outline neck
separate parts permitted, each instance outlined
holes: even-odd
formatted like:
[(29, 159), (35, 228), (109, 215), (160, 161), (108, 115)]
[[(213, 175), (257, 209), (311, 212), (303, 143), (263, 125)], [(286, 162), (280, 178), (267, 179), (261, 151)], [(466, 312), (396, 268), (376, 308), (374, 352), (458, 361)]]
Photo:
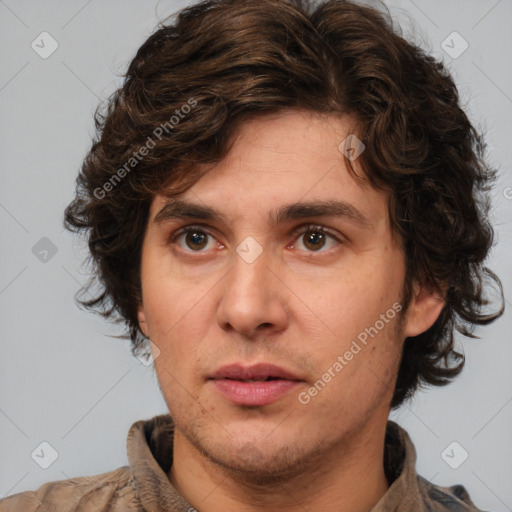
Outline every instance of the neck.
[(179, 430), (175, 431), (173, 455), (174, 462), (168, 473), (169, 479), (187, 501), (203, 512), (258, 512), (272, 510), (287, 512), (309, 510), (321, 510), (325, 512), (360, 512), (371, 510), (386, 492), (389, 486), (384, 471), (384, 443), (386, 422), (378, 428), (372, 428), (352, 439), (318, 454), (316, 458), (301, 466), (300, 471), (280, 476), (279, 482), (260, 481), (253, 475), (246, 475), (221, 466), (198, 451), (182, 434)]

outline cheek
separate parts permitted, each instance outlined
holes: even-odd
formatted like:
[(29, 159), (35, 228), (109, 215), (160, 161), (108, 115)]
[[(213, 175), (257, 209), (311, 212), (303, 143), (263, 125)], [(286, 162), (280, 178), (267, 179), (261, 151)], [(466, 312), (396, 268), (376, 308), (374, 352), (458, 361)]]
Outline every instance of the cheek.
[(360, 330), (374, 324), (400, 297), (401, 286), (403, 277), (398, 266), (386, 268), (380, 261), (371, 260), (366, 264), (359, 267), (351, 266), (350, 271), (340, 272), (320, 279), (310, 280), (303, 280), (294, 284), (294, 291), (314, 313), (318, 321), (331, 331), (333, 335), (340, 336), (345, 339), (356, 336)]
[(176, 279), (171, 276), (159, 276), (154, 279), (147, 279), (143, 287), (144, 310), (150, 338), (160, 351), (160, 355), (155, 362), (156, 369), (165, 377), (164, 369), (177, 377), (193, 365), (201, 350), (201, 340), (206, 337), (207, 330), (212, 320), (211, 306), (208, 300), (208, 295), (212, 288), (204, 283), (195, 283), (190, 280)]
[[(400, 345), (396, 338), (396, 327), (398, 315), (392, 305), (387, 311), (387, 323), (379, 319), (371, 323), (354, 319), (340, 320), (337, 338), (330, 337), (329, 342), (323, 341), (311, 355), (313, 364), (316, 370), (314, 380), (301, 397), (303, 401), (308, 399), (318, 415), (325, 421), (339, 419), (340, 412), (345, 417), (361, 414), (387, 402), (390, 398), (393, 389), (400, 358)], [(353, 335), (343, 334), (351, 329)], [(347, 323), (352, 323), (348, 329)]]
[(144, 311), (151, 338), (163, 341), (184, 323), (188, 322), (191, 315), (197, 315), (197, 310), (201, 308), (201, 303), (207, 294), (211, 286), (208, 280), (197, 278), (190, 275), (184, 276), (167, 267), (167, 263), (171, 258), (159, 251), (148, 251), (143, 261), (141, 274)]
[[(378, 378), (372, 375), (372, 371), (387, 381), (396, 362), (400, 355), (396, 327), (401, 308), (400, 297), (403, 274), (400, 265), (387, 266), (388, 259), (382, 258), (373, 258), (360, 267), (351, 266), (351, 271), (339, 277), (332, 276), (315, 282), (303, 281), (297, 291), (297, 296), (309, 298), (305, 302), (315, 315), (308, 314), (309, 319), (295, 317), (300, 330), (304, 332), (323, 332), (315, 336), (315, 350), (311, 352), (311, 360), (317, 372), (322, 374), (330, 369), (338, 376), (337, 382), (345, 381), (343, 386), (350, 385), (356, 373), (361, 372), (355, 380), (368, 377), (370, 386), (374, 381), (378, 385)], [(341, 371), (339, 364), (337, 373), (333, 367), (339, 356), (343, 358)]]

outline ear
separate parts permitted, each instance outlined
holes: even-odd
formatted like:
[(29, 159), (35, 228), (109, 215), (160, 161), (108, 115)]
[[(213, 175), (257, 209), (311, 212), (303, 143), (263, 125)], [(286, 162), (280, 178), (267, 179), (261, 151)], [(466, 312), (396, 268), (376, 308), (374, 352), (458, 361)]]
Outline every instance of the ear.
[(406, 314), (407, 316), (404, 329), (404, 335), (407, 337), (414, 337), (428, 330), (435, 322), (439, 316), (445, 304), (445, 300), (439, 292), (419, 285), (416, 282), (413, 287), (413, 295)]
[(137, 315), (138, 320), (139, 328), (146, 337), (149, 338), (149, 331), (145, 313), (144, 308), (142, 303), (139, 303)]

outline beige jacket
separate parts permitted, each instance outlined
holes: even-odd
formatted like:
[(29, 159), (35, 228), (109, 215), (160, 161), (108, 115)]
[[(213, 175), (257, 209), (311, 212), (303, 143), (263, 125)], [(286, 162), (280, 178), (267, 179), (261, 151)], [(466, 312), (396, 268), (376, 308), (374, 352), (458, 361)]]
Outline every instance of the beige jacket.
[[(36, 490), (18, 493), (0, 500), (0, 512), (192, 512), (196, 511), (179, 493), (166, 476), (172, 463), (174, 426), (170, 415), (160, 415), (148, 420), (137, 421), (130, 428), (127, 439), (127, 452), (130, 465), (105, 473), (89, 477), (78, 477), (67, 480), (46, 483)], [(407, 433), (394, 422), (388, 421), (385, 451), (385, 466), (388, 479), (394, 482), (371, 512), (479, 512), (470, 499), (464, 487), (458, 485), (447, 488), (434, 485), (416, 474), (415, 468), (416, 454), (415, 449)]]

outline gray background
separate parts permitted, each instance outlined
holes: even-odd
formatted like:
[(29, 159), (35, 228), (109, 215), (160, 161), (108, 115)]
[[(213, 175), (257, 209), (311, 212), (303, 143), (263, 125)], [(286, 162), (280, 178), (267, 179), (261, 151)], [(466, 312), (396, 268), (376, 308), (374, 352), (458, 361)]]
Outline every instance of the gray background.
[[(1, 152), (0, 223), (2, 231), (2, 262), (0, 270), (1, 346), (0, 373), (0, 497), (36, 488), (45, 482), (106, 472), (127, 464), (125, 445), (127, 431), (134, 421), (167, 412), (152, 369), (131, 356), (128, 343), (107, 337), (118, 331), (92, 314), (80, 311), (72, 300), (75, 293), (86, 281), (87, 273), (82, 264), (85, 254), (84, 244), (62, 229), (62, 211), (73, 196), (74, 179), (94, 133), (92, 114), (98, 102), (119, 86), (128, 62), (159, 20), (187, 4), (183, 1), (28, 1), (0, 0), (0, 60)], [(408, 430), (418, 450), (418, 473), (440, 485), (464, 484), (478, 507), (495, 511), (512, 510), (512, 385), (510, 332), (512, 317), (510, 309), (497, 323), (479, 330), (483, 340), (463, 340), (468, 366), (452, 385), (419, 394), (412, 405), (404, 407), (391, 416)], [(510, 307), (512, 283), (510, 260), (512, 241), (512, 182), (511, 165), (512, 74), (510, 65), (512, 0), (395, 0), (386, 2), (408, 35), (414, 26), (415, 40), (449, 65), (458, 84), (462, 100), (475, 124), (486, 131), (491, 160), (502, 172), (495, 189), (493, 215), (498, 240), (488, 264), (501, 276)], [(467, 460), (453, 470), (440, 455), (454, 440), (470, 454)], [(30, 46), (46, 30), (60, 45), (54, 53), (44, 60)], [(456, 30), (470, 46), (456, 59), (446, 53), (441, 46), (446, 39), (453, 53), (463, 48)], [(39, 443), (47, 441), (59, 456), (46, 470), (38, 465), (51, 462), (52, 449)], [(462, 453), (458, 447), (450, 454), (456, 462)]]

